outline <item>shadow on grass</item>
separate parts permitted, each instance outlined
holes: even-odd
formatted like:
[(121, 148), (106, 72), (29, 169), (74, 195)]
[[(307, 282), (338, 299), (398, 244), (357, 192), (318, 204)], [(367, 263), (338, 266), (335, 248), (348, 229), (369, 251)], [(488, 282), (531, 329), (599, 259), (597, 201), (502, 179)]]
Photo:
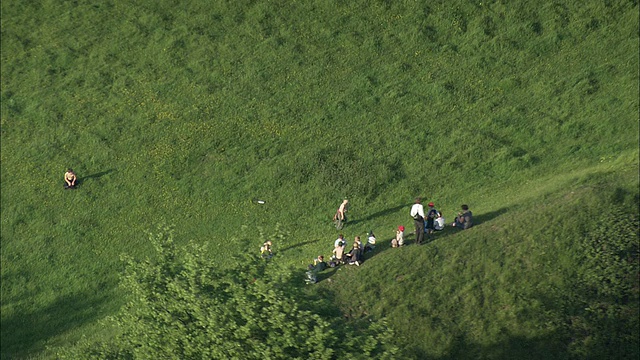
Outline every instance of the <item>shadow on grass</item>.
[(279, 249), (279, 251), (285, 251), (299, 247), (310, 244), (318, 242), (320, 240), (311, 240), (304, 242), (293, 245)]
[(109, 174), (116, 170), (117, 169), (111, 169), (104, 171), (85, 176), (78, 179), (79, 183), (82, 183), (90, 179), (97, 179), (101, 177)]
[[(443, 360), (454, 359), (567, 359), (571, 357), (564, 343), (562, 334), (554, 332), (544, 335), (546, 336), (530, 338), (519, 335), (508, 334), (502, 336), (502, 340), (496, 343), (487, 345), (475, 343), (463, 335), (457, 337), (453, 340), (449, 349), (447, 355), (433, 359)], [(430, 358), (420, 351), (408, 355), (427, 359)]]
[[(436, 241), (466, 230), (462, 230), (450, 226), (452, 222), (447, 222), (447, 225), (442, 231), (436, 231), (431, 234), (425, 234), (423, 242), (420, 246), (424, 246)], [(505, 214), (510, 209), (506, 208), (502, 208), (488, 213), (484, 213), (474, 217), (474, 226), (469, 230), (488, 222), (501, 215)], [(368, 260), (384, 251), (391, 249), (393, 251), (398, 250), (391, 247), (391, 239), (383, 239), (382, 241), (378, 240), (377, 244), (374, 250), (364, 254), (364, 259)], [(407, 232), (405, 231), (405, 246), (416, 246), (415, 237), (415, 231)]]
[(402, 209), (408, 208), (414, 203), (407, 203), (405, 204), (397, 205), (397, 206), (383, 210), (367, 216), (361, 219), (354, 220), (347, 223), (347, 225), (353, 225), (357, 224), (361, 222), (372, 220), (379, 217), (388, 215), (396, 212)]
[(473, 219), (474, 225), (474, 226), (478, 226), (495, 218), (506, 213), (506, 212), (510, 209), (505, 207), (488, 213), (483, 213), (478, 215), (474, 215)]
[(105, 296), (82, 294), (74, 294), (61, 297), (49, 305), (31, 313), (18, 313), (9, 317), (2, 316), (1, 333), (1, 346), (0, 357), (4, 359), (23, 358), (43, 350), (45, 343), (51, 338), (83, 325), (94, 321), (102, 314), (103, 305), (109, 301)]
[[(480, 344), (465, 334), (461, 334), (452, 339), (448, 348), (444, 351), (444, 355), (435, 356), (420, 345), (423, 339), (407, 339), (399, 340), (395, 344), (402, 349), (397, 358), (406, 359), (429, 359), (433, 360), (476, 359), (564, 359), (573, 357), (568, 350), (567, 344), (569, 340), (565, 334), (559, 331), (551, 331), (543, 336), (529, 337), (510, 333), (505, 328), (501, 334), (496, 336), (497, 341), (490, 344)], [(344, 286), (344, 284), (334, 283), (315, 289), (311, 287), (318, 285), (305, 285), (309, 287), (307, 292), (297, 293), (296, 301), (303, 309), (311, 311), (331, 320), (333, 331), (347, 333), (344, 327), (355, 326), (362, 321), (368, 322), (372, 315), (368, 309), (357, 304), (353, 305), (338, 303), (338, 299), (332, 286)], [(346, 264), (340, 267), (327, 269), (318, 274), (318, 283), (328, 282)], [(303, 271), (298, 271), (302, 277)]]

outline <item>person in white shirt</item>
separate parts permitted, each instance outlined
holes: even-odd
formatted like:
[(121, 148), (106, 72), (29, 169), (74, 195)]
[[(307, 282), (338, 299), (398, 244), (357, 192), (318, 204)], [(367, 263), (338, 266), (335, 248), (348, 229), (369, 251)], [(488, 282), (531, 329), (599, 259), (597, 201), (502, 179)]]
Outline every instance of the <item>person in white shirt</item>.
[(437, 212), (436, 218), (434, 223), (434, 227), (436, 231), (439, 231), (444, 229), (445, 225), (445, 218), (443, 217), (442, 216), (441, 212)]
[(399, 225), (396, 232), (396, 236), (392, 241), (392, 247), (400, 247), (404, 245), (404, 230), (405, 230), (404, 226), (400, 225)]
[(414, 220), (416, 239), (416, 244), (420, 245), (422, 243), (424, 236), (424, 219), (425, 217), (423, 205), (421, 203), (421, 198), (416, 198), (414, 204), (411, 209), (410, 214)]
[(373, 232), (374, 231), (369, 231), (367, 239), (368, 239), (367, 243), (364, 248), (364, 252), (366, 253), (375, 250), (376, 238)]

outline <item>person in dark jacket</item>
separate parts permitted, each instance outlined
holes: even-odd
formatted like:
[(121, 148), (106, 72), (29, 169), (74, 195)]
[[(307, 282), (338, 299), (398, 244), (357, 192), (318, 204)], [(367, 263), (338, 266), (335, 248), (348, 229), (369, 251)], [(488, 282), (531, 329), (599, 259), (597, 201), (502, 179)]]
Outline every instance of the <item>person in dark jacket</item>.
[(435, 224), (434, 226), (435, 219), (437, 215), (437, 210), (435, 209), (435, 205), (433, 202), (429, 202), (428, 205), (428, 211), (426, 215), (425, 228), (425, 232), (429, 235), (433, 233), (435, 229)]
[(462, 211), (457, 214), (454, 224), (453, 222), (451, 226), (466, 230), (473, 226), (472, 213), (469, 209), (468, 205), (464, 204), (461, 207)]
[(352, 247), (352, 248), (346, 256), (347, 258), (347, 263), (350, 264), (358, 266), (362, 263), (362, 250), (360, 245), (362, 245), (355, 241)]

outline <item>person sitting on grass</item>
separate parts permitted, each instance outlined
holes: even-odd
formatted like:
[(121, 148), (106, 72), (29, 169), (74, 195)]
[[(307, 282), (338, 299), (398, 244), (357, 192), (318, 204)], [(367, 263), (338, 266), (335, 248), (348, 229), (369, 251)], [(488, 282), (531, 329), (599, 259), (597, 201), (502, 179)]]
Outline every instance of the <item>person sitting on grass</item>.
[(358, 242), (354, 242), (352, 248), (346, 256), (347, 258), (347, 263), (353, 265), (359, 266), (362, 262), (362, 251), (359, 243)]
[(262, 245), (260, 249), (262, 259), (263, 258), (270, 258), (273, 256), (272, 251), (272, 243), (269, 239), (269, 241), (267, 241)]
[(364, 252), (366, 253), (374, 250), (375, 249), (376, 239), (374, 234), (371, 230), (368, 234), (368, 240), (365, 246), (364, 247)]
[(440, 231), (444, 229), (445, 225), (446, 224), (444, 216), (443, 218), (441, 212), (437, 212), (436, 218), (434, 224), (434, 228), (436, 231)]
[(360, 252), (362, 253), (364, 250), (364, 246), (361, 240), (360, 236), (355, 236), (354, 241), (354, 242), (358, 244)]
[(337, 264), (339, 264), (343, 262), (344, 250), (344, 245), (345, 244), (341, 243), (339, 245), (335, 245), (334, 249), (333, 250), (332, 261), (333, 261)]
[(400, 247), (404, 245), (404, 226), (400, 225), (399, 225), (397, 229), (395, 238), (392, 239), (391, 243), (392, 247)]
[(76, 184), (77, 180), (77, 176), (76, 175), (71, 168), (68, 168), (65, 173), (64, 176), (64, 182), (65, 180), (64, 188), (67, 189), (75, 189)]
[(457, 228), (466, 230), (473, 226), (472, 217), (472, 213), (469, 209), (468, 205), (464, 204), (462, 205), (461, 206), (462, 212), (459, 212), (455, 220), (452, 224), (453, 227), (457, 227)]

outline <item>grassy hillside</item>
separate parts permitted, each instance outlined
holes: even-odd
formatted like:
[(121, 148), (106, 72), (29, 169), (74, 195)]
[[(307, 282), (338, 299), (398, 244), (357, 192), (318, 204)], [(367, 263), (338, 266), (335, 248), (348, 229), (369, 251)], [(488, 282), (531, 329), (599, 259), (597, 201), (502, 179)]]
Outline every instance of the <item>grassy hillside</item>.
[[(630, 264), (637, 258), (638, 176), (638, 1), (534, 2), (364, 1), (340, 2), (242, 1), (74, 2), (2, 1), (1, 194), (2, 358), (51, 357), (56, 347), (68, 347), (83, 334), (106, 337), (95, 321), (117, 311), (123, 301), (117, 286), (121, 253), (142, 257), (150, 251), (144, 232), (160, 222), (175, 224), (176, 240), (204, 242), (221, 264), (231, 263), (239, 251), (258, 251), (260, 227), (268, 234), (277, 222), (291, 235), (275, 245), (278, 260), (300, 270), (318, 253), (328, 254), (336, 234), (329, 220), (343, 196), (351, 198), (351, 223), (343, 230), (348, 239), (374, 229), (380, 238), (389, 239), (398, 223), (410, 227), (408, 209), (415, 195), (435, 202), (449, 220), (463, 203), (468, 203), (481, 224), (467, 233), (445, 232), (427, 246), (385, 250), (383, 244), (365, 267), (340, 270), (308, 292), (333, 295), (346, 314), (388, 316), (408, 357), (495, 358), (556, 353), (558, 358), (605, 352), (607, 341), (597, 337), (610, 331), (584, 312), (584, 302), (609, 303), (587, 291), (588, 278), (607, 266), (588, 266), (586, 241), (610, 216), (624, 220), (623, 233), (596, 236), (636, 243)], [(62, 191), (62, 173), (72, 166), (82, 180), (78, 191)], [(637, 275), (634, 295), (621, 304), (637, 310)], [(618, 330), (634, 333), (637, 348), (637, 325), (621, 323)], [(253, 197), (267, 200), (264, 207), (250, 202)], [(613, 298), (632, 290), (612, 289)], [(613, 310), (609, 319), (625, 318)], [(233, 241), (254, 236), (255, 241)]]

